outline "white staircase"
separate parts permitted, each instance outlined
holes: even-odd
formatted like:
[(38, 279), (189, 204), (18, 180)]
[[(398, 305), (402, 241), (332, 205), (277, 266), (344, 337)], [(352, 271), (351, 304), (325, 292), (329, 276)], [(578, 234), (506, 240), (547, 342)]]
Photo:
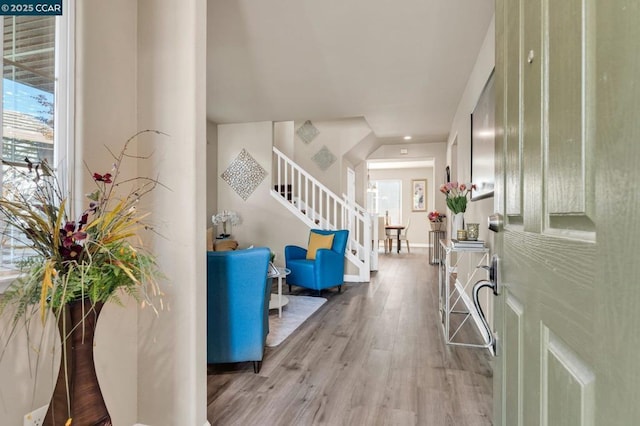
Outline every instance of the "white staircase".
[(357, 268), (358, 274), (346, 274), (344, 280), (354, 282), (368, 282), (370, 278), (373, 236), (370, 215), (363, 209), (356, 205), (351, 205), (339, 197), (322, 184), (275, 147), (273, 147), (273, 183), (271, 193), (273, 197), (311, 228), (332, 229), (349, 229), (349, 240), (345, 256)]

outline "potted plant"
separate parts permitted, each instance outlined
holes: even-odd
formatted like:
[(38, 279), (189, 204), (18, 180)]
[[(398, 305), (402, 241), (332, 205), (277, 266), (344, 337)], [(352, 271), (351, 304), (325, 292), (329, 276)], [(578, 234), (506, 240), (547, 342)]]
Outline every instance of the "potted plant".
[(91, 173), (96, 188), (88, 197), (86, 209), (76, 216), (72, 215), (68, 197), (62, 189), (50, 165), (45, 161), (37, 163), (25, 158), (25, 168), (10, 165), (3, 194), (0, 198), (0, 214), (7, 226), (0, 232), (27, 247), (25, 255), (19, 263), (20, 275), (0, 298), (0, 314), (5, 314), (11, 306), (13, 328), (37, 315), (44, 323), (52, 312), (57, 322), (62, 344), (62, 364), (45, 423), (57, 425), (79, 424), (110, 425), (111, 421), (98, 386), (93, 360), (93, 332), (103, 304), (107, 302), (119, 302), (118, 293), (124, 291), (143, 303), (154, 307), (154, 298), (160, 294), (157, 282), (161, 276), (154, 255), (143, 248), (140, 236), (141, 231), (150, 227), (143, 220), (149, 215), (138, 210), (139, 200), (160, 185), (156, 179), (141, 177), (121, 179), (121, 167), (124, 160), (141, 158), (127, 152), (133, 140), (142, 133), (155, 131), (146, 130), (138, 133), (129, 139), (118, 154), (114, 154), (113, 169), (105, 173)]
[(440, 190), (446, 197), (446, 204), (453, 214), (452, 225), (452, 238), (455, 238), (458, 229), (464, 229), (464, 212), (466, 212), (467, 202), (470, 196), (472, 189), (476, 189), (476, 185), (471, 183), (448, 182), (440, 186)]
[(238, 225), (241, 223), (241, 219), (237, 212), (232, 211), (224, 210), (222, 212), (212, 216), (212, 223), (217, 226), (217, 225), (222, 224), (223, 228), (222, 232), (218, 238), (229, 238), (231, 235), (231, 230), (232, 226)]
[(428, 218), (430, 222), (431, 230), (434, 231), (443, 231), (445, 226), (445, 221), (446, 217), (447, 216), (442, 214), (437, 211), (433, 211), (428, 213)]

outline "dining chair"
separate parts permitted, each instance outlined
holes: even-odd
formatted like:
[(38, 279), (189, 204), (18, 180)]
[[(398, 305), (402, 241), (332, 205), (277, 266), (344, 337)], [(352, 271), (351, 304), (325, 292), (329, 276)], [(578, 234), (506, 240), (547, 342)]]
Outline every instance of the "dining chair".
[(378, 235), (377, 248), (379, 248), (379, 242), (383, 240), (384, 246), (384, 251), (386, 255), (391, 249), (389, 246), (390, 236), (389, 232), (385, 229), (385, 218), (379, 215), (378, 220)]
[(407, 252), (410, 253), (410, 248), (409, 241), (407, 237), (409, 228), (411, 223), (411, 218), (409, 218), (406, 225), (402, 231), (401, 230), (400, 239), (400, 245), (404, 240), (407, 248)]

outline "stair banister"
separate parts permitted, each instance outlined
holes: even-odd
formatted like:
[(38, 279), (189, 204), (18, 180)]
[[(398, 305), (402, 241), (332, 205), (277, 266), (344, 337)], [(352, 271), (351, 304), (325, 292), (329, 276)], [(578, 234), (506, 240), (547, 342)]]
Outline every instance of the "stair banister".
[[(277, 176), (276, 189), (271, 191), (273, 196), (310, 227), (318, 226), (331, 229), (346, 229), (351, 217), (356, 221), (351, 228), (349, 248), (345, 256), (359, 269), (359, 275), (355, 277), (357, 281), (368, 281), (369, 277), (371, 261), (371, 220), (369, 214), (361, 208), (350, 205), (344, 201), (275, 147), (273, 146), (274, 160), (278, 162), (274, 178)], [(287, 200), (287, 194), (290, 190), (292, 200)]]

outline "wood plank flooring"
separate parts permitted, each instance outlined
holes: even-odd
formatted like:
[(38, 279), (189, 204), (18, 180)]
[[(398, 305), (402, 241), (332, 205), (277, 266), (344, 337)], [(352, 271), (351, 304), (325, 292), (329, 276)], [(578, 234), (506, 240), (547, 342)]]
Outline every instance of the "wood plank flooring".
[[(492, 409), (492, 381), (491, 358), (487, 350), (444, 345), (438, 314), (437, 268), (428, 264), (427, 249), (416, 248), (410, 253), (380, 255), (380, 270), (373, 275), (370, 283), (347, 283), (339, 294), (336, 289), (322, 293), (329, 300), (307, 321), (278, 347), (267, 348), (261, 372), (254, 375), (251, 363), (210, 367), (208, 378), (208, 420), (213, 425), (448, 425), (462, 426), (491, 425)], [(306, 290), (294, 287), (292, 294), (311, 294)]]

